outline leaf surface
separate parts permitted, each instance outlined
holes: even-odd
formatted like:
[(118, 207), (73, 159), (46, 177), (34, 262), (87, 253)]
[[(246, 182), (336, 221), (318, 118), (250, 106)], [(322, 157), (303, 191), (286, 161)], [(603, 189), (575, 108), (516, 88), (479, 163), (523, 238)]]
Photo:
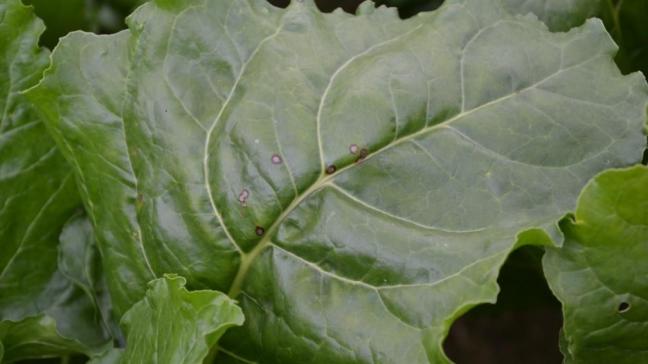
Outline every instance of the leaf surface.
[(110, 339), (111, 326), (108, 321), (110, 317), (107, 293), (101, 282), (98, 257), (91, 228), (87, 218), (81, 215), (76, 215), (69, 220), (61, 235), (61, 243), (58, 249), (57, 269), (51, 276), (47, 284), (31, 304), (36, 307), (33, 313), (20, 319), (4, 318), (0, 323), (0, 340), (4, 345), (6, 362), (12, 362), (20, 359), (82, 353), (93, 355), (105, 350)]
[[(134, 301), (147, 277), (173, 271), (187, 277), (189, 287), (213, 287), (239, 299), (247, 320), (244, 327), (230, 330), (221, 344), (226, 351), (244, 359), (266, 363), (437, 363), (447, 361), (440, 346), (453, 320), (475, 304), (495, 301), (499, 268), (513, 247), (525, 244), (561, 244), (556, 222), (575, 206), (576, 197), (588, 179), (604, 168), (633, 164), (641, 158), (647, 89), (641, 75), (621, 76), (612, 60), (616, 49), (599, 20), (593, 20), (567, 33), (549, 33), (541, 22), (509, 15), (497, 1), (449, 1), (440, 9), (402, 22), (394, 11), (363, 4), (357, 17), (343, 13), (321, 14), (311, 1), (293, 2), (287, 10), (275, 9), (263, 1), (215, 1), (157, 0), (142, 7), (129, 19), (130, 33), (93, 39), (79, 34), (66, 39), (53, 56), (53, 66), (30, 96), (41, 107), (84, 186), (86, 204), (103, 208), (92, 210), (122, 311)], [(101, 57), (81, 57), (82, 51), (96, 46)], [(121, 49), (106, 51), (123, 36)], [(89, 77), (68, 77), (79, 69)]]
[(616, 58), (618, 64), (623, 72), (630, 72), (638, 70), (642, 71), (644, 76), (648, 75), (648, 22), (645, 21), (646, 14), (648, 14), (648, 2), (641, 0), (626, 0), (622, 1), (617, 1), (615, 5), (610, 6), (603, 8), (602, 17), (605, 21), (608, 28), (616, 41), (620, 46), (620, 51)]
[(184, 278), (172, 275), (149, 282), (149, 289), (144, 298), (127, 311), (122, 320), (126, 332), (127, 344), (126, 349), (115, 349), (94, 363), (148, 363), (152, 362), (160, 364), (201, 364), (212, 347), (229, 327), (242, 325), (244, 319), (243, 314), (235, 302), (222, 293), (214, 291), (187, 291), (184, 286), (186, 282)]
[[(59, 267), (59, 263), (84, 258), (73, 250), (62, 254), (59, 250), (59, 234), (80, 204), (72, 172), (46, 131), (42, 121), (21, 91), (36, 84), (47, 64), (48, 52), (37, 47), (38, 39), (44, 28), (30, 8), (24, 6), (17, 0), (0, 1), (0, 339), (3, 343), (4, 360), (8, 362), (27, 357), (54, 355), (71, 351), (94, 352), (107, 340), (92, 298), (70, 279), (81, 271)], [(93, 244), (92, 238), (81, 234), (82, 244)], [(68, 231), (77, 229), (69, 226)]]
[(549, 249), (544, 259), (544, 267), (550, 286), (563, 305), (564, 319), (563, 335), (565, 340), (563, 351), (567, 363), (643, 363), (648, 361), (648, 344), (645, 333), (648, 327), (648, 270), (644, 263), (648, 258), (648, 171), (645, 166), (637, 166), (629, 169), (608, 171), (597, 176), (582, 192), (574, 217), (563, 221), (562, 225), (567, 239), (562, 249)]

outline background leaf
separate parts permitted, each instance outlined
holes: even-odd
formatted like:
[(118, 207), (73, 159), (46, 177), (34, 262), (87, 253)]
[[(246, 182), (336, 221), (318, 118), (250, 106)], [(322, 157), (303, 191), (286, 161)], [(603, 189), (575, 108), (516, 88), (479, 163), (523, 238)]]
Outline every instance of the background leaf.
[(567, 31), (573, 27), (581, 25), (586, 19), (597, 16), (601, 11), (606, 0), (573, 0), (568, 1), (562, 0), (502, 0), (509, 11), (516, 14), (524, 14), (533, 13), (549, 27), (553, 31)]
[(113, 33), (125, 27), (124, 18), (134, 10), (138, 5), (142, 4), (145, 0), (25, 0), (26, 4), (33, 6), (38, 17), (44, 20), (47, 27), (41, 39), (41, 43), (51, 49), (55, 47), (60, 38), (75, 30), (83, 30), (98, 33)]
[(101, 284), (98, 256), (94, 243), (90, 225), (86, 218), (78, 215), (72, 218), (66, 225), (61, 236), (61, 243), (58, 254), (58, 270), (53, 274), (47, 285), (32, 303), (36, 308), (35, 313), (18, 320), (3, 319), (0, 323), (0, 339), (5, 345), (5, 361), (12, 362), (20, 359), (55, 356), (81, 352), (90, 355), (104, 351), (110, 340), (110, 329), (116, 330), (108, 321), (110, 317), (110, 305), (106, 290)]
[(641, 69), (645, 76), (648, 75), (648, 25), (645, 19), (645, 14), (648, 14), (648, 2), (643, 0), (621, 0), (615, 1), (609, 0), (601, 15), (615, 40), (620, 45), (620, 50), (616, 60), (622, 70), (626, 73)]
[[(0, 192), (0, 282), (0, 338), (4, 346), (4, 361), (11, 362), (20, 358), (49, 356), (74, 351), (95, 352), (108, 340), (92, 298), (70, 280), (72, 271), (59, 269), (59, 263), (80, 258), (59, 255), (59, 236), (65, 223), (78, 209), (80, 202), (70, 170), (46, 131), (44, 125), (21, 91), (35, 85), (47, 63), (48, 52), (38, 48), (37, 41), (44, 28), (41, 21), (37, 20), (32, 11), (16, 0), (0, 1)], [(86, 234), (78, 237), (86, 245), (93, 244), (91, 235)], [(70, 236), (64, 233), (63, 240)], [(68, 230), (77, 229), (69, 225)]]
[(646, 300), (648, 296), (648, 272), (644, 263), (648, 257), (648, 169), (644, 166), (637, 166), (629, 169), (609, 171), (601, 174), (588, 184), (580, 196), (577, 209), (573, 217), (565, 219), (562, 224), (567, 238), (562, 249), (549, 249), (544, 259), (545, 272), (551, 288), (563, 304), (565, 344), (563, 350), (567, 363), (644, 363), (648, 360), (646, 336), (648, 307)]

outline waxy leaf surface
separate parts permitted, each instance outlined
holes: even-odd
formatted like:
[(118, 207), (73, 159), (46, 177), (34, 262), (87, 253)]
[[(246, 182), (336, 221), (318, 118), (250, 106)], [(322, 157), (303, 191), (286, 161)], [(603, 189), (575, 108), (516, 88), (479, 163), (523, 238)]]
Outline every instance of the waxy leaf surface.
[[(59, 247), (59, 237), (65, 225), (81, 204), (75, 187), (73, 173), (59, 152), (41, 120), (22, 92), (37, 83), (48, 62), (48, 51), (38, 48), (38, 39), (44, 28), (41, 21), (34, 16), (33, 11), (16, 0), (1, 0), (0, 5), (0, 339), (3, 343), (4, 361), (9, 362), (28, 357), (54, 355), (71, 351), (96, 352), (107, 339), (107, 334), (102, 327), (92, 294), (74, 282), (85, 270), (59, 266), (65, 262), (86, 262), (83, 252), (73, 249), (64, 252)], [(74, 230), (74, 238), (89, 246), (93, 244), (92, 237), (79, 230), (70, 222), (69, 230)]]
[(311, 1), (294, 1), (285, 11), (260, 0), (237, 1), (157, 0), (142, 6), (129, 20), (130, 30), (108, 38), (75, 33), (61, 43), (41, 85), (29, 95), (44, 113), (56, 139), (74, 166), (105, 257), (118, 313), (128, 310), (150, 279), (172, 271), (186, 277), (189, 287), (223, 290), (239, 300), (247, 320), (243, 327), (229, 330), (220, 344), (230, 355), (262, 363), (437, 363), (447, 361), (440, 345), (454, 319), (476, 304), (496, 300), (498, 270), (512, 249), (523, 244), (561, 244), (562, 237), (555, 223), (574, 208), (579, 191), (593, 175), (606, 168), (631, 164), (640, 160), (645, 141), (642, 131), (648, 90), (641, 75), (621, 76), (612, 59), (617, 49), (598, 19), (566, 33), (550, 33), (539, 20), (510, 15), (498, 0), (446, 2), (439, 10), (402, 21), (393, 10), (362, 4), (357, 16), (342, 13), (322, 14)]

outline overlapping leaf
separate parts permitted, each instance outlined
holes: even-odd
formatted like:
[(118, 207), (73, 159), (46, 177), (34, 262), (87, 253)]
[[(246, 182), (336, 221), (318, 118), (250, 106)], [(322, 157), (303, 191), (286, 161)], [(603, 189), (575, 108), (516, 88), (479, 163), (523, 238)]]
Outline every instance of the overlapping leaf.
[[(607, 8), (607, 4), (602, 0), (500, 0), (507, 10), (512, 13), (524, 15), (532, 13), (545, 23), (553, 31), (565, 31), (575, 26), (581, 25), (588, 18), (600, 15), (603, 10)], [(421, 11), (429, 10), (437, 8), (443, 1), (441, 0), (384, 0), (378, 2), (383, 2), (400, 8), (404, 15), (409, 15)], [(641, 2), (644, 0), (637, 0), (634, 2)]]
[(565, 321), (563, 333), (566, 345), (563, 350), (567, 363), (643, 363), (648, 361), (648, 343), (645, 338), (648, 327), (648, 272), (645, 263), (648, 257), (648, 169), (642, 165), (633, 168), (606, 172), (596, 177), (582, 193), (574, 217), (563, 222), (566, 239), (563, 249), (549, 249), (544, 260), (545, 271), (551, 287), (563, 304)]
[(610, 1), (608, 6), (603, 8), (601, 15), (604, 20), (611, 34), (620, 46), (620, 51), (616, 59), (622, 71), (629, 72), (640, 70), (646, 75), (648, 74), (648, 24), (645, 20), (648, 9), (648, 2), (641, 0), (625, 0), (621, 1)]
[[(0, 4), (0, 339), (3, 343), (4, 361), (10, 362), (25, 357), (54, 355), (71, 351), (94, 352), (107, 340), (107, 333), (102, 327), (93, 296), (88, 296), (69, 273), (77, 274), (72, 267), (59, 267), (60, 263), (83, 259), (82, 252), (68, 251), (73, 255), (59, 254), (59, 237), (64, 225), (80, 205), (71, 170), (66, 164), (36, 113), (21, 92), (37, 83), (47, 63), (48, 53), (38, 48), (37, 41), (44, 28), (29, 9), (16, 0), (2, 0)], [(92, 237), (79, 230), (83, 244), (92, 245)], [(71, 224), (67, 229), (76, 230)]]
[(184, 286), (186, 282), (184, 278), (172, 275), (168, 275), (163, 278), (157, 279), (149, 283), (149, 289), (144, 298), (127, 311), (122, 320), (126, 333), (127, 345), (125, 349), (115, 349), (92, 363), (147, 363), (170, 364), (201, 364), (217, 341), (229, 327), (242, 325), (244, 319), (241, 309), (223, 293), (205, 290), (189, 292)]
[(286, 10), (277, 9), (260, 0), (236, 1), (158, 0), (141, 7), (130, 19), (130, 31), (106, 38), (75, 33), (58, 48), (43, 83), (29, 95), (42, 111), (78, 175), (105, 257), (117, 306), (122, 313), (141, 295), (148, 279), (172, 271), (187, 277), (190, 287), (212, 287), (240, 298), (247, 324), (227, 334), (222, 345), (232, 355), (264, 363), (358, 363), (381, 362), (434, 363), (447, 361), (440, 345), (453, 320), (475, 304), (494, 300), (497, 290), (495, 280), (501, 264), (514, 246), (562, 241), (554, 223), (574, 207), (578, 193), (589, 178), (604, 168), (632, 164), (641, 159), (647, 90), (641, 75), (621, 76), (611, 60), (616, 48), (598, 20), (566, 33), (549, 33), (541, 22), (509, 15), (497, 1), (451, 0), (437, 11), (401, 22), (394, 11), (363, 4), (358, 15), (320, 13), (310, 1), (295, 2)]
[[(97, 354), (107, 349), (111, 328), (108, 295), (100, 277), (99, 260), (89, 222), (85, 217), (78, 215), (70, 219), (63, 231), (59, 248), (46, 254), (53, 254), (57, 268), (40, 292), (34, 294), (33, 301), (28, 303), (18, 300), (15, 295), (4, 297), (5, 302), (13, 303), (12, 299), (24, 305), (25, 315), (21, 317), (4, 316), (0, 322), (0, 339), (3, 343), (5, 354), (5, 361), (10, 362), (25, 358), (44, 357), (74, 353)], [(32, 257), (31, 270), (38, 271), (44, 259)]]

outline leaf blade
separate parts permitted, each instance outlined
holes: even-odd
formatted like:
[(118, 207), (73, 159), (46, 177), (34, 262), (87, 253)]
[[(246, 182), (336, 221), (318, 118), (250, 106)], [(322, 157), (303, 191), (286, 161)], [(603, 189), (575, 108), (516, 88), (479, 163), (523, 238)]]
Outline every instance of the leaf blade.
[[(144, 245), (165, 247), (151, 259), (155, 271), (195, 272), (196, 278), (187, 275), (189, 282), (201, 287), (205, 282), (239, 296), (248, 320), (244, 328), (232, 330), (222, 342), (227, 350), (246, 359), (264, 362), (361, 362), (406, 360), (413, 363), (446, 362), (440, 345), (453, 319), (476, 303), (495, 300), (497, 271), (510, 251), (518, 245), (561, 243), (556, 221), (574, 206), (578, 192), (588, 178), (606, 167), (631, 164), (639, 160), (644, 141), (640, 131), (645, 119), (646, 85), (637, 74), (623, 79), (611, 60), (615, 48), (599, 22), (591, 21), (570, 33), (552, 34), (541, 23), (509, 15), (495, 2), (453, 1), (433, 13), (402, 22), (393, 11), (364, 6), (358, 17), (337, 13), (322, 16), (311, 2), (293, 4), (284, 12), (258, 2), (159, 1), (143, 6), (131, 18), (130, 63), (122, 121), (127, 142), (117, 149), (132, 158), (134, 175), (145, 201), (138, 211)], [(210, 271), (192, 261), (203, 262), (203, 251), (212, 251), (225, 275), (203, 281)], [(78, 119), (61, 130), (69, 130), (81, 124)], [(52, 124), (66, 116), (52, 115)]]
[(164, 277), (150, 282), (146, 297), (137, 303), (123, 316), (122, 323), (125, 328), (128, 344), (121, 357), (120, 362), (125, 363), (155, 361), (159, 363), (185, 363), (200, 364), (208, 354), (209, 350), (229, 327), (242, 325), (244, 317), (239, 307), (224, 294), (216, 291), (186, 291), (184, 278), (173, 275), (167, 275)]
[[(98, 323), (95, 302), (63, 274), (59, 266), (60, 231), (73, 228), (65, 226), (80, 204), (71, 171), (48, 134), (44, 124), (22, 91), (36, 84), (48, 62), (48, 52), (38, 47), (38, 39), (44, 28), (42, 22), (34, 16), (32, 9), (15, 0), (0, 3), (0, 206), (0, 239), (2, 246), (0, 253), (0, 336), (4, 346), (4, 360), (9, 362), (24, 358), (49, 356), (72, 352), (93, 353), (102, 349), (109, 336)], [(83, 234), (83, 244), (92, 244), (92, 238)], [(60, 259), (75, 259), (64, 256)]]
[(642, 278), (644, 268), (638, 263), (645, 255), (647, 217), (645, 212), (648, 199), (645, 186), (648, 179), (648, 171), (645, 166), (637, 166), (628, 169), (607, 171), (594, 178), (583, 191), (574, 218), (563, 222), (567, 238), (564, 248), (548, 250), (543, 261), (546, 276), (551, 288), (563, 305), (564, 321), (563, 334), (566, 344), (563, 350), (568, 363), (603, 363), (612, 361), (620, 363), (632, 363), (645, 361), (647, 357), (642, 333), (646, 326), (645, 304), (642, 300), (648, 287)]

